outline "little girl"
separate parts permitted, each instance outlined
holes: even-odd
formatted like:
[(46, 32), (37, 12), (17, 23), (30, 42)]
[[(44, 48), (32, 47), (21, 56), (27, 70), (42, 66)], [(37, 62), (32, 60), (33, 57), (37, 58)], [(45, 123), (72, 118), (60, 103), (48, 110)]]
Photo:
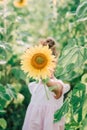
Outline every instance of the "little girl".
[[(65, 93), (69, 91), (70, 87), (68, 84), (64, 84), (61, 80), (56, 79), (56, 77), (54, 75), (54, 70), (50, 70), (51, 72), (51, 77), (48, 78), (50, 78), (46, 85), (46, 89), (49, 99), (47, 98), (46, 94), (42, 80), (39, 81), (39, 83), (35, 82), (29, 83), (29, 89), (32, 95), (30, 104), (29, 105), (27, 109), (27, 110), (23, 126), (22, 130), (64, 130), (64, 126), (65, 122), (64, 117), (58, 122), (57, 123), (53, 123), (54, 118), (54, 114), (56, 110), (60, 109), (63, 104), (63, 98)], [(40, 43), (44, 46), (48, 45), (51, 50), (53, 55), (57, 56), (56, 48), (55, 43), (55, 41), (51, 38), (49, 38), (45, 40)], [(55, 88), (51, 91), (50, 92), (49, 87), (53, 87), (51, 86), (58, 86)]]

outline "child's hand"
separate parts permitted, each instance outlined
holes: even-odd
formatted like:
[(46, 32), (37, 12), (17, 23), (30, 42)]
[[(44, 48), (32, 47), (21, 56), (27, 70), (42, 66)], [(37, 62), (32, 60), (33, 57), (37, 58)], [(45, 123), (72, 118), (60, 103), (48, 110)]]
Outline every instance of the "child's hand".
[(57, 87), (52, 91), (56, 94), (55, 95), (54, 97), (57, 99), (60, 98), (63, 92), (63, 86), (62, 85), (57, 83), (56, 85)]
[(60, 98), (63, 92), (63, 86), (59, 83), (58, 82), (53, 80), (49, 80), (49, 82), (47, 84), (48, 88), (49, 87), (57, 86), (53, 88), (55, 89), (51, 89), (53, 90), (51, 91), (55, 93), (55, 96), (53, 96), (57, 99)]

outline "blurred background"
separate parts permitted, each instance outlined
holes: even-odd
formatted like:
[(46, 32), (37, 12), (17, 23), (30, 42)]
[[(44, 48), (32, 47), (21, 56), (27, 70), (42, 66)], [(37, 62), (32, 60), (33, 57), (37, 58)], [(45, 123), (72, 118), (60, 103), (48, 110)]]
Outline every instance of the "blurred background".
[(55, 74), (56, 77), (61, 79), (65, 82), (69, 82), (71, 86), (71, 90), (65, 97), (65, 101), (63, 107), (56, 114), (56, 120), (58, 121), (62, 115), (66, 115), (66, 121), (65, 130), (87, 130), (87, 0), (37, 0), (39, 1), (33, 0), (0, 0), (0, 130), (21, 130), (23, 123), (27, 107), (30, 101), (31, 95), (28, 89), (28, 84), (29, 80), (32, 81), (32, 79), (28, 79), (25, 73), (21, 70), (20, 59), (21, 56), (25, 50), (27, 48), (38, 43), (40, 39), (49, 37), (53, 37), (56, 41), (58, 46), (58, 50), (60, 50), (60, 54)]

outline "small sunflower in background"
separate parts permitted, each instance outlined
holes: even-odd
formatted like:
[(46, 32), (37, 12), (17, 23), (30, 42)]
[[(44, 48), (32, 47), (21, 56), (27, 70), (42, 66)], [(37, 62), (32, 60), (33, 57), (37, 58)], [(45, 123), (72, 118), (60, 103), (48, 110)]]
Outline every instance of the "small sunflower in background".
[(21, 8), (27, 5), (27, 0), (15, 0), (13, 4), (14, 4), (15, 7)]
[(26, 50), (26, 51), (21, 58), (21, 62), (22, 66), (21, 67), (23, 71), (27, 73), (29, 77), (32, 77), (37, 80), (41, 79), (45, 79), (50, 76), (51, 76), (51, 71), (49, 71), (55, 68), (55, 62), (53, 62), (57, 60), (56, 59), (54, 55), (52, 55), (52, 53), (51, 48), (50, 50), (48, 46), (44, 46), (40, 45), (38, 46), (31, 47), (31, 48)]
[(53, 4), (56, 5), (57, 4), (57, 0), (53, 0)]
[(0, 0), (0, 3), (3, 3), (4, 1), (5, 0)]

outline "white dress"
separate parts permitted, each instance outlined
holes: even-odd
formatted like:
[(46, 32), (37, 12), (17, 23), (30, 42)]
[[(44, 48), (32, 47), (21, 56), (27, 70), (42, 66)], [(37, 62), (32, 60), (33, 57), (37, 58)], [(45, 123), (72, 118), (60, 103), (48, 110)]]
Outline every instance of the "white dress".
[(55, 123), (53, 123), (54, 117), (54, 115), (55, 111), (59, 109), (63, 104), (64, 93), (68, 92), (70, 88), (69, 84), (65, 84), (60, 80), (56, 80), (59, 82), (63, 85), (63, 92), (62, 96), (58, 99), (55, 99), (54, 97), (54, 93), (50, 91), (49, 90), (47, 86), (46, 87), (49, 99), (48, 101), (46, 94), (44, 87), (44, 86), (40, 81), (39, 83), (33, 82), (29, 84), (29, 89), (32, 95), (30, 104), (29, 105), (27, 109), (27, 110), (23, 126), (22, 130), (61, 130), (60, 127), (60, 126), (64, 126), (65, 122), (63, 117), (59, 122)]

